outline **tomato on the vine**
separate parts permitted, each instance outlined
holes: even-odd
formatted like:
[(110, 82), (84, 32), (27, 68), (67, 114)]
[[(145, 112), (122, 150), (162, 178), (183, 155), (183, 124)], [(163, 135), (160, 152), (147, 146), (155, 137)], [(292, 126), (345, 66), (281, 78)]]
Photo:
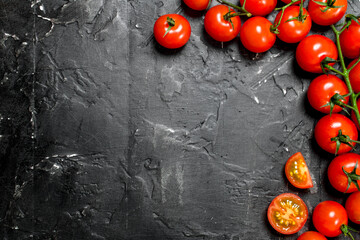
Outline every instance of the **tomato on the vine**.
[(285, 234), (293, 234), (299, 231), (304, 225), (308, 217), (308, 210), (306, 205), (302, 199), (298, 196), (294, 194), (290, 193), (283, 193), (274, 198), (268, 208), (267, 215), (269, 221), (271, 225), (274, 229), (280, 233)]
[[(292, 2), (292, 0), (281, 0), (283, 3), (288, 4)], [(300, 0), (298, 1), (297, 1), (293, 4), (299, 4), (302, 2)]]
[(360, 193), (359, 191), (351, 194), (346, 201), (345, 208), (347, 212), (349, 219), (353, 222), (357, 224), (360, 224)]
[[(351, 118), (352, 120), (355, 124), (357, 128), (358, 129), (360, 130), (359, 124), (357, 120), (356, 115), (354, 111), (351, 111)], [(360, 99), (359, 98), (356, 102), (357, 104), (358, 110), (360, 106)]]
[(167, 14), (158, 18), (154, 25), (154, 36), (157, 42), (161, 45), (166, 48), (172, 49), (179, 48), (185, 45), (188, 41), (190, 37), (191, 33), (191, 27), (187, 19), (182, 16), (178, 14)]
[[(334, 75), (330, 74), (326, 75), (325, 74), (319, 76), (312, 80), (308, 88), (307, 96), (311, 106), (318, 111), (329, 114), (332, 107), (332, 112), (335, 113), (342, 111), (341, 107), (335, 104), (336, 101), (331, 101), (333, 96), (337, 94), (342, 96), (348, 94), (348, 89), (345, 83), (341, 79)], [(349, 101), (349, 97), (343, 97), (343, 99), (340, 98), (338, 101), (345, 103), (346, 105)]]
[[(290, 6), (285, 9), (280, 24), (277, 28), (279, 32), (277, 35), (281, 40), (287, 43), (296, 43), (300, 41), (305, 38), (310, 31), (312, 23), (311, 18), (308, 13), (304, 7), (302, 12), (303, 20), (299, 19), (300, 10), (300, 6)], [(277, 15), (275, 19), (274, 24), (278, 23), (282, 13), (282, 10)]]
[[(338, 58), (338, 53), (337, 48), (334, 42), (330, 39), (324, 36), (314, 34), (316, 35), (311, 35), (306, 37), (302, 40), (300, 42), (296, 50), (296, 59), (299, 65), (303, 70), (314, 73), (321, 73), (322, 71), (321, 64), (320, 66), (321, 62), (326, 56), (335, 60)], [(334, 65), (334, 63), (329, 63), (330, 66)]]
[(306, 232), (305, 232), (296, 239), (299, 240), (327, 240), (327, 238), (325, 236), (318, 232), (312, 231), (308, 231)]
[(358, 132), (356, 127), (354, 123), (348, 118), (340, 114), (327, 115), (321, 118), (316, 125), (314, 132), (316, 141), (321, 148), (330, 153), (336, 154), (336, 153), (340, 154), (350, 151), (356, 143), (353, 141), (357, 141), (358, 137)]
[[(360, 63), (357, 63), (354, 68), (349, 72), (349, 77), (352, 88), (355, 93), (356, 93), (360, 92)], [(352, 67), (356, 62), (358, 60), (356, 59), (349, 64), (348, 68)]]
[[(340, 43), (342, 51), (344, 56), (351, 59), (358, 58), (360, 54), (360, 24), (353, 20), (352, 19), (350, 26), (347, 27), (340, 35)], [(358, 20), (360, 21), (360, 17)]]
[(358, 190), (356, 185), (360, 186), (360, 168), (356, 166), (360, 166), (360, 155), (353, 153), (345, 153), (334, 158), (331, 162), (328, 168), (328, 177), (331, 184), (335, 189), (341, 192), (346, 193), (350, 193)]
[(241, 28), (240, 33), (240, 37), (241, 41), (245, 48), (252, 52), (259, 53), (264, 52), (270, 49), (275, 43), (276, 39), (276, 35), (269, 30), (272, 25), (270, 21), (263, 17), (256, 16), (251, 18), (246, 21)]
[(307, 166), (304, 158), (301, 152), (297, 152), (288, 159), (285, 166), (285, 173), (287, 178), (292, 185), (296, 187), (301, 189), (305, 189), (313, 187), (313, 183)]
[(209, 0), (183, 0), (186, 5), (190, 8), (194, 10), (201, 11), (206, 9), (209, 5), (211, 1)]
[(221, 42), (226, 42), (231, 40), (235, 38), (239, 33), (241, 25), (241, 21), (239, 16), (230, 16), (236, 13), (235, 11), (227, 6), (223, 5), (216, 5), (208, 10), (205, 16), (204, 23), (206, 32), (214, 39)]
[(324, 26), (328, 26), (336, 23), (343, 17), (346, 12), (348, 3), (347, 4), (347, 0), (310, 0), (308, 6), (308, 11), (312, 19), (316, 24)]
[(254, 16), (265, 16), (272, 12), (275, 8), (277, 4), (277, 0), (246, 0), (245, 5), (244, 7), (243, 3), (244, 5), (244, 0), (240, 0), (240, 4), (250, 13)]

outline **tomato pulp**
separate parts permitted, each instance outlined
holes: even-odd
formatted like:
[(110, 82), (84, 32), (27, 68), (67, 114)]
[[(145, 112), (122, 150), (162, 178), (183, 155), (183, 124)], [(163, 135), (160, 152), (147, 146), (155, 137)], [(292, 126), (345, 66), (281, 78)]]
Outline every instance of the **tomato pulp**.
[(292, 185), (298, 188), (303, 189), (309, 188), (313, 187), (313, 183), (307, 166), (305, 160), (303, 156), (300, 152), (297, 152), (288, 159), (285, 166), (285, 173), (287, 178)]

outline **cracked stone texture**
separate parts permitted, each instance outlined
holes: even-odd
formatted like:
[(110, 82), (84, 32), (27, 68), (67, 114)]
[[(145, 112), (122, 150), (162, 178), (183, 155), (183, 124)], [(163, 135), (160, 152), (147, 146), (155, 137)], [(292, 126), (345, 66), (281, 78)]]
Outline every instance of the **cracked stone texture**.
[[(313, 138), (313, 129), (316, 122), (322, 115), (311, 109), (306, 98), (307, 87), (314, 76), (299, 69), (294, 59), (295, 45), (286, 45), (279, 41), (268, 53), (254, 54), (245, 50), (238, 39), (222, 45), (206, 35), (203, 24), (204, 12), (194, 12), (176, 0), (89, 0), (85, 1), (67, 0), (1, 0), (0, 5), (0, 149), (0, 239), (124, 239), (128, 240), (155, 239), (227, 240), (250, 239), (295, 239), (306, 230), (315, 230), (309, 219), (299, 234), (288, 236), (279, 235), (267, 222), (266, 211), (271, 200), (280, 193), (290, 192), (299, 194), (307, 204), (310, 212), (321, 201), (330, 199), (344, 203), (344, 196), (332, 189), (327, 180), (326, 169), (333, 156), (319, 149)], [(152, 26), (160, 15), (173, 12), (183, 14), (191, 22), (192, 34), (187, 46), (177, 50), (167, 50), (156, 44), (152, 34)], [(299, 190), (289, 185), (283, 172), (286, 159), (299, 150), (305, 156), (316, 186), (310, 190)], [(350, 0), (348, 13), (358, 13), (360, 9), (359, 1)], [(329, 29), (316, 26), (312, 30), (333, 38)], [(272, 14), (267, 18), (273, 20), (276, 15)]]

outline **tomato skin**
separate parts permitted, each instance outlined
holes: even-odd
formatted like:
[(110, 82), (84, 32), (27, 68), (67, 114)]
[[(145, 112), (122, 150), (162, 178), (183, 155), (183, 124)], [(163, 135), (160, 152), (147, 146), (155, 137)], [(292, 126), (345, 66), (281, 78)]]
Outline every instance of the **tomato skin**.
[[(358, 140), (358, 133), (355, 124), (348, 118), (340, 114), (327, 115), (321, 118), (318, 122), (315, 127), (315, 137), (316, 141), (321, 148), (330, 153), (335, 154), (336, 150), (336, 142), (330, 139), (338, 136), (340, 130), (342, 130), (342, 134), (349, 136), (351, 140)], [(340, 147), (337, 153), (339, 154), (349, 152), (353, 148), (343, 143), (341, 143)], [(355, 144), (354, 142), (350, 143), (354, 146)]]
[(344, 56), (348, 58), (353, 59), (358, 58), (360, 54), (360, 24), (357, 23), (353, 20), (352, 19), (350, 26), (343, 31), (340, 35), (340, 43), (342, 50)]
[[(347, 4), (348, 6), (347, 0), (336, 0), (334, 6), (343, 6), (339, 8), (329, 8), (327, 11), (323, 12), (321, 11), (325, 9), (325, 6), (321, 6), (314, 2), (314, 0), (310, 0), (308, 6), (308, 11), (314, 23), (319, 24), (317, 25), (328, 26), (337, 23), (344, 15), (347, 9)], [(319, 2), (325, 3), (328, 1), (326, 0), (315, 0)]]
[(334, 201), (325, 201), (318, 204), (315, 208), (313, 212), (313, 223), (316, 229), (325, 236), (330, 237), (334, 237), (338, 236), (343, 233), (340, 228), (342, 224), (347, 225), (348, 223), (348, 217), (345, 208), (340, 204)]
[[(352, 86), (353, 91), (356, 93), (360, 92), (360, 63), (359, 63), (350, 71), (349, 76), (350, 82)], [(349, 65), (348, 68), (349, 68), (355, 64), (357, 60), (358, 59), (354, 59)]]
[[(296, 19), (289, 21), (288, 20), (298, 16), (300, 11), (300, 6), (291, 6), (285, 9), (285, 10), (279, 26), (277, 27), (280, 33), (276, 35), (283, 41), (287, 43), (296, 43), (300, 41), (305, 38), (310, 31), (312, 25), (311, 18), (305, 8), (303, 8), (303, 15), (307, 15), (306, 19), (302, 22)], [(275, 19), (274, 24), (278, 22), (281, 16), (282, 10), (277, 15)]]
[[(217, 41), (224, 42), (231, 41), (239, 34), (241, 26), (241, 21), (239, 16), (231, 18), (234, 27), (232, 27), (231, 23), (224, 19), (224, 15), (229, 12), (229, 8), (224, 5), (216, 5), (208, 10), (205, 16), (204, 23), (206, 32), (214, 39)], [(234, 9), (230, 9), (231, 13), (235, 13)]]
[[(302, 199), (298, 196), (294, 194), (290, 193), (283, 193), (274, 198), (268, 208), (267, 215), (269, 221), (271, 225), (274, 229), (280, 233), (288, 235), (289, 234), (293, 234), (299, 231), (303, 227), (307, 220), (308, 216), (308, 210), (306, 205)], [(290, 219), (283, 218), (288, 209), (289, 211), (290, 209), (292, 218), (290, 218), (291, 223), (288, 225), (286, 225), (286, 221)], [(281, 224), (281, 219), (283, 221)]]
[(190, 8), (194, 10), (201, 11), (206, 9), (209, 5), (210, 0), (183, 0), (186, 5)]
[[(359, 124), (356, 118), (356, 116), (353, 110), (351, 113), (351, 118), (352, 120), (355, 124), (358, 130), (359, 129), (360, 130)], [(358, 110), (360, 106), (359, 103), (360, 105), (360, 99), (359, 99), (355, 102), (357, 102)]]
[(297, 152), (288, 159), (285, 166), (285, 173), (287, 178), (292, 185), (296, 187), (301, 189), (305, 189), (313, 187), (313, 183), (307, 166), (304, 158), (301, 152)]
[(276, 35), (269, 30), (272, 24), (270, 21), (263, 17), (256, 16), (251, 18), (246, 21), (241, 28), (240, 33), (240, 37), (241, 41), (245, 48), (252, 52), (257, 53), (265, 52), (271, 48), (275, 43), (276, 39)]
[(360, 224), (360, 192), (358, 191), (351, 194), (346, 201), (345, 208), (347, 212), (349, 219), (353, 222), (357, 224)]
[[(336, 60), (338, 57), (338, 53), (337, 48), (334, 42), (330, 39), (324, 36), (314, 34), (316, 35), (311, 35), (306, 37), (302, 40), (300, 42), (296, 50), (296, 59), (299, 65), (303, 70), (314, 73), (322, 73), (322, 70), (320, 64), (325, 57), (329, 57)], [(334, 63), (329, 63), (330, 66), (334, 65)]]
[[(341, 192), (345, 193), (351, 193), (357, 191), (357, 189), (354, 183), (352, 183), (347, 191), (346, 190), (348, 186), (348, 178), (343, 171), (343, 167), (346, 172), (352, 172), (354, 169), (357, 161), (359, 166), (360, 166), (360, 155), (353, 153), (345, 153), (334, 158), (331, 162), (328, 168), (328, 177), (331, 184), (335, 189)], [(360, 174), (360, 168), (357, 168), (356, 172), (359, 176)], [(360, 184), (360, 180), (357, 180), (358, 184)]]
[[(281, 0), (283, 3), (288, 4), (292, 1), (290, 0)], [(302, 1), (298, 1), (293, 4), (300, 4), (301, 2)]]
[[(187, 19), (182, 16), (178, 14), (167, 14), (158, 18), (154, 25), (154, 36), (159, 44), (166, 48), (172, 49), (179, 48), (185, 45), (188, 41), (190, 37), (191, 33), (191, 27)], [(165, 37), (164, 36), (169, 26), (167, 21), (167, 17), (171, 18), (175, 20), (175, 26), (167, 33)]]
[[(311, 106), (318, 111), (328, 114), (330, 113), (330, 106), (322, 107), (327, 104), (333, 96), (337, 93), (341, 95), (345, 95), (348, 94), (348, 89), (345, 83), (341, 79), (334, 75), (330, 74), (325, 74), (317, 77), (310, 83), (307, 94), (308, 99)], [(342, 111), (342, 107), (335, 105), (332, 112), (335, 113)], [(343, 103), (347, 104), (349, 101), (349, 97), (345, 97), (345, 101), (341, 100)]]
[[(272, 12), (275, 8), (277, 4), (277, 0), (246, 0), (245, 5), (245, 9), (249, 12), (254, 16), (265, 16)], [(241, 7), (242, 5), (243, 7), (244, 0), (240, 0)]]
[(296, 239), (299, 240), (327, 240), (327, 238), (323, 235), (320, 233), (313, 231), (308, 231), (306, 232), (305, 232)]

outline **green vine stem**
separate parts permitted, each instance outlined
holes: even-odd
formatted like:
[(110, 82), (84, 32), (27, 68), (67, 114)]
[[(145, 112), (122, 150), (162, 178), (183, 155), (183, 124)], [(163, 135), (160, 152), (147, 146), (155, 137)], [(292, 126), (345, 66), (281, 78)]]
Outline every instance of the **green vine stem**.
[(243, 6), (244, 4), (244, 6), (241, 7), (236, 5), (223, 0), (217, 0), (218, 3), (219, 1), (219, 3), (227, 5), (231, 7), (240, 11), (242, 13), (238, 15), (241, 16), (239, 15), (244, 15), (251, 18), (252, 14), (248, 12), (245, 8), (245, 4), (246, 0), (245, 0)]

